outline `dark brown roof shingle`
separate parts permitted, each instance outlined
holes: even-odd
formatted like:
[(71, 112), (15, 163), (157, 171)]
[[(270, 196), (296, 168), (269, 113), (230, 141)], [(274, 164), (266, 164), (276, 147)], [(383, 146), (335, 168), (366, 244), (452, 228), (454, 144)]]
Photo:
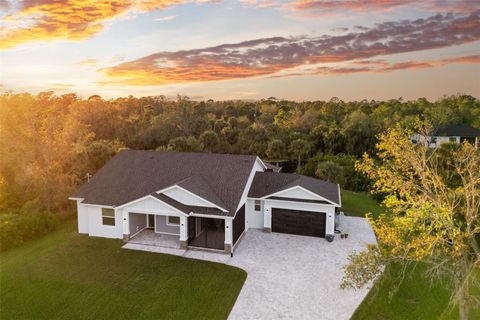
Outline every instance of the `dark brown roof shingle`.
[(229, 211), (229, 215), (234, 215), (257, 156), (249, 155), (237, 155), (206, 153), (164, 152), (125, 150), (116, 155), (92, 177), (89, 183), (85, 183), (72, 197), (84, 198), (84, 203), (101, 205), (118, 206), (135, 200), (170, 186), (177, 184), (211, 202)]
[(280, 191), (288, 189), (295, 186), (300, 186), (324, 198), (337, 204), (340, 204), (339, 186), (336, 184), (305, 176), (291, 173), (271, 172), (257, 172), (252, 183), (248, 196), (252, 198), (261, 198)]

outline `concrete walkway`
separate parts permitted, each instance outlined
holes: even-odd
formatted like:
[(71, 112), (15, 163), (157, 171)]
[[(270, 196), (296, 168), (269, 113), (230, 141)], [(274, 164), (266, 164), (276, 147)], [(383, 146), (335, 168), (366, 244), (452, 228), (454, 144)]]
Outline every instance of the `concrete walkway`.
[(348, 254), (354, 250), (362, 250), (368, 243), (377, 243), (372, 229), (365, 219), (354, 217), (342, 217), (340, 229), (350, 234), (348, 239), (342, 239), (337, 235), (334, 242), (330, 243), (321, 238), (308, 237), (264, 232), (250, 229), (236, 249), (233, 258), (228, 255), (209, 252), (153, 247), (131, 247), (135, 244), (126, 244), (124, 248), (166, 253), (187, 257), (224, 263), (242, 268), (247, 271), (248, 277), (232, 310), (229, 319), (332, 319), (349, 319), (368, 292), (369, 288), (356, 291), (352, 290), (340, 290), (339, 285), (343, 275), (342, 267), (346, 264)]

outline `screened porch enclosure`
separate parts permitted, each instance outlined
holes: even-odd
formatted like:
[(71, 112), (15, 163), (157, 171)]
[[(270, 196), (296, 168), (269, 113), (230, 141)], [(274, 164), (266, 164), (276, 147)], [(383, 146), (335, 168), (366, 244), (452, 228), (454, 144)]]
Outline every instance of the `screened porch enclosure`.
[(199, 217), (188, 217), (188, 227), (189, 241), (188, 245), (191, 247), (206, 248), (220, 250), (224, 250), (225, 234), (225, 219), (218, 219)]

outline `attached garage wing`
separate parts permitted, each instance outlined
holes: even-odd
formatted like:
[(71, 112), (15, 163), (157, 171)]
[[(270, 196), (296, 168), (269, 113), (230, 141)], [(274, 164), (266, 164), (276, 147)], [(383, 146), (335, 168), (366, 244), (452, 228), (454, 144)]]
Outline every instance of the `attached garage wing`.
[(276, 232), (309, 236), (320, 237), (325, 237), (326, 223), (326, 213), (322, 212), (316, 212), (286, 209), (272, 208), (272, 232)]

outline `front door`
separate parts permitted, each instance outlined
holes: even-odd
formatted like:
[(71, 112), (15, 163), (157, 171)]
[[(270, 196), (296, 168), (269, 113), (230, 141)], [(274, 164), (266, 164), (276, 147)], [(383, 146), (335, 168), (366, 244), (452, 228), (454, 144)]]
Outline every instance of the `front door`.
[(155, 225), (155, 215), (150, 215), (152, 214), (148, 215), (148, 228), (154, 229)]

